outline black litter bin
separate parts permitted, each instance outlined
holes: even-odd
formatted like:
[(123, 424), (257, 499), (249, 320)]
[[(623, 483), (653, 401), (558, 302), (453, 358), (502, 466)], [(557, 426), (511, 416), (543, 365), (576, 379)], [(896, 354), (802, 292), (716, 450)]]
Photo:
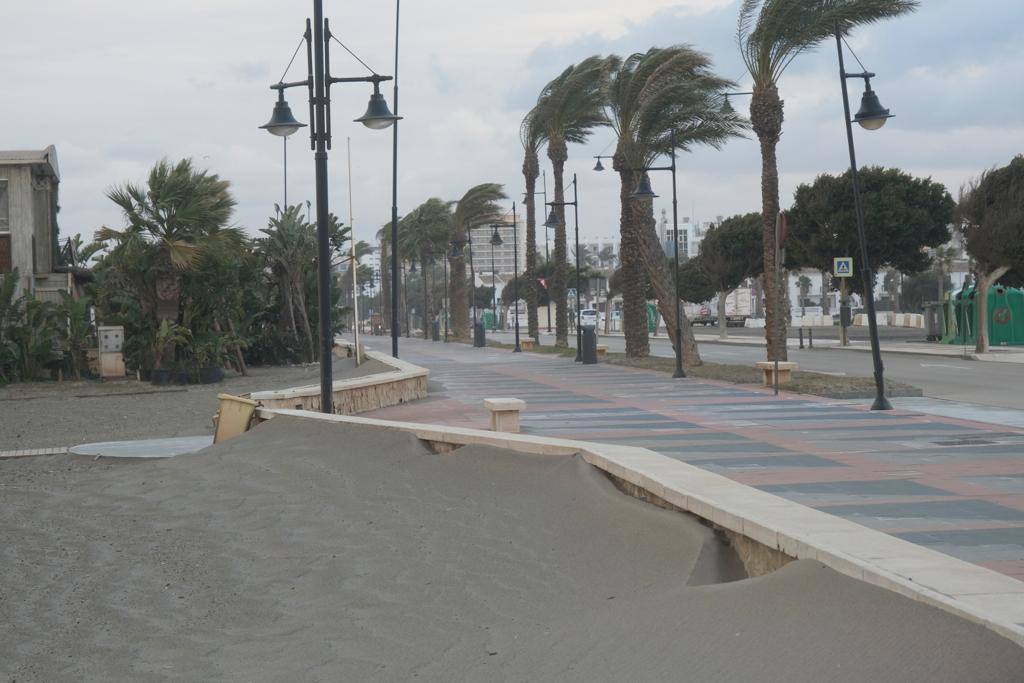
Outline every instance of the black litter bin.
[(597, 355), (597, 336), (596, 329), (592, 327), (582, 327), (582, 360), (583, 364), (597, 364), (598, 360)]
[(435, 320), (432, 324), (432, 342), (440, 342), (440, 322)]
[(486, 346), (486, 332), (484, 322), (478, 322), (474, 328), (474, 347), (482, 348)]

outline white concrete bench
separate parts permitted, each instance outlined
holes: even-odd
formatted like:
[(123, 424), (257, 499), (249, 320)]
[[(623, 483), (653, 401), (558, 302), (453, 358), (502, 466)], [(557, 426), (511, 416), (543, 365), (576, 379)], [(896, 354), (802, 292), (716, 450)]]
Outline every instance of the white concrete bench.
[(497, 432), (519, 433), (520, 429), (520, 412), (526, 408), (526, 401), (514, 398), (484, 398), (484, 406), (490, 413), (491, 430)]
[[(763, 382), (765, 386), (774, 386), (775, 361), (761, 361), (756, 363), (756, 367), (763, 371)], [(778, 363), (779, 371), (779, 385), (785, 384), (791, 381), (791, 372), (798, 369), (798, 363), (794, 362), (780, 362)]]
[(522, 351), (530, 351), (534, 349), (535, 344), (535, 340), (531, 338), (525, 338), (520, 340), (520, 347)]
[(605, 345), (597, 345), (596, 348), (597, 358), (604, 358), (609, 348)]

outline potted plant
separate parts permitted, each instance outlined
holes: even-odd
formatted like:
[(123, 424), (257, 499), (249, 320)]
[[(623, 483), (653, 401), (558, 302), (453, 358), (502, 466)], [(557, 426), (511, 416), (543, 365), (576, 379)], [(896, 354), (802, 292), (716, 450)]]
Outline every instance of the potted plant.
[(223, 366), (227, 353), (223, 337), (218, 334), (209, 334), (197, 341), (194, 347), (194, 351), (198, 370), (198, 381), (203, 384), (210, 384), (222, 381), (224, 377)]
[(191, 341), (191, 332), (185, 327), (164, 319), (154, 335), (153, 352), (154, 365), (151, 376), (153, 385), (166, 385), (171, 383), (174, 374), (170, 368), (165, 368), (163, 363), (165, 356), (173, 357), (176, 348), (187, 344)]

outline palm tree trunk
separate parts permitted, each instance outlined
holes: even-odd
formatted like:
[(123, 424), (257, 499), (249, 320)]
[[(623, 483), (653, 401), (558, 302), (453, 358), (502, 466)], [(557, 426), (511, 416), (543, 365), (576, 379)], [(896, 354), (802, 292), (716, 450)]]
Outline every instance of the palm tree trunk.
[[(676, 314), (682, 312), (677, 304), (677, 292), (670, 262), (665, 255), (657, 234), (657, 224), (653, 211), (653, 202), (630, 199), (632, 205), (632, 214), (641, 248), (642, 265), (646, 279), (651, 285), (657, 298), (658, 311), (665, 323), (667, 334), (675, 350), (680, 342), (676, 335)], [(682, 334), (682, 353), (684, 365), (691, 366), (703, 365), (690, 323), (683, 312), (680, 322), (680, 330)], [(643, 309), (644, 319), (644, 330), (646, 333), (646, 301)]]
[(296, 341), (300, 340), (294, 313), (294, 306), (291, 287), (290, 280), (286, 275), (278, 275), (278, 286), (281, 292), (283, 308), (286, 315), (286, 319), (288, 323), (288, 328)]
[[(622, 323), (625, 340), (625, 354), (631, 358), (648, 357), (650, 352), (646, 302), (646, 275), (637, 227), (633, 218), (634, 204), (631, 196), (637, 182), (636, 173), (620, 170), (620, 264), (622, 276), (622, 292), (623, 300)], [(615, 166), (618, 171), (623, 165), (616, 154)]]
[(536, 276), (537, 257), (536, 240), (536, 210), (535, 195), (536, 181), (539, 174), (539, 161), (535, 152), (531, 151), (525, 155), (523, 166), (523, 172), (526, 188), (526, 242), (525, 271), (523, 281), (524, 286), (520, 289), (521, 295), (526, 301), (528, 313), (528, 336), (535, 339), (539, 338), (538, 302)]
[(298, 319), (307, 348), (308, 358), (309, 363), (317, 359), (316, 344), (313, 335), (306, 307), (306, 298), (301, 277), (297, 277), (292, 280), (293, 296), (292, 298), (294, 306), (298, 313)]
[(380, 260), (381, 290), (381, 326), (382, 330), (390, 330), (392, 317), (391, 314), (391, 293), (390, 260), (388, 242), (381, 241)]
[(556, 305), (556, 347), (568, 347), (567, 272), (566, 226), (564, 200), (564, 184), (563, 180), (564, 164), (567, 159), (567, 148), (564, 140), (552, 138), (549, 142), (547, 150), (552, 166), (554, 178), (554, 209), (561, 220), (555, 231), (554, 262), (549, 292)]
[[(466, 258), (464, 254), (450, 260), (449, 279), (449, 302), (452, 330), (452, 336), (456, 339), (465, 341), (470, 338), (469, 304), (466, 277)], [(466, 239), (464, 231), (459, 239)], [(464, 249), (469, 249), (467, 244)]]
[(430, 315), (430, 296), (428, 284), (428, 279), (427, 250), (425, 246), (420, 253), (421, 271), (421, 280), (423, 291), (423, 300), (424, 306), (422, 315), (423, 323), (423, 340), (429, 339)]
[(762, 205), (765, 314), (765, 333), (767, 345), (767, 360), (787, 361), (786, 334), (786, 322), (775, 261), (776, 255), (776, 221), (779, 211), (779, 184), (776, 151), (784, 118), (782, 101), (775, 85), (759, 86), (755, 84), (750, 109), (752, 126), (759, 139), (762, 159)]
[(718, 293), (717, 310), (717, 320), (719, 331), (719, 338), (724, 340), (728, 338), (728, 327), (726, 313), (728, 292), (723, 291)]

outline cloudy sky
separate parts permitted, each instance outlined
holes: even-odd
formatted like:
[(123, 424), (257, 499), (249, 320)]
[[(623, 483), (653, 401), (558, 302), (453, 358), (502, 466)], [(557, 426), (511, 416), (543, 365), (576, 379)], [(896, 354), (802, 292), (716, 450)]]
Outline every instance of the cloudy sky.
[[(40, 0), (6, 8), (0, 26), (4, 102), (0, 149), (57, 147), (62, 171), (62, 233), (91, 235), (101, 225), (120, 226), (121, 217), (103, 193), (113, 184), (142, 180), (156, 159), (188, 157), (231, 180), (239, 204), (235, 222), (255, 234), (281, 197), (281, 143), (256, 127), (268, 119), (275, 98), (267, 86), (278, 80), (299, 39), (313, 4), (306, 0)], [(627, 54), (653, 47), (687, 42), (712, 55), (718, 72), (748, 86), (735, 43), (737, 0), (517, 0), (405, 0), (402, 9), (400, 108), (399, 212), (433, 196), (454, 200), (472, 185), (487, 181), (504, 183), (510, 196), (519, 200), (523, 187), (518, 125), (540, 88), (564, 67), (592, 54)], [(850, 42), (868, 69), (879, 73), (873, 84), (882, 101), (898, 115), (880, 132), (856, 131), (860, 163), (896, 166), (943, 181), (954, 193), (963, 181), (1024, 151), (1024, 5), (1018, 0), (924, 0), (918, 13), (859, 31)], [(840, 172), (847, 163), (834, 45), (798, 57), (780, 84), (787, 118), (779, 151), (783, 206), (789, 203), (794, 187), (822, 172)], [(335, 148), (330, 161), (331, 208), (348, 220), (345, 138), (351, 136), (356, 233), (368, 240), (390, 216), (390, 136), (349, 122), (364, 111), (370, 88), (360, 85), (337, 86), (333, 94)], [(720, 152), (701, 150), (680, 158), (680, 212), (700, 220), (759, 209), (759, 157), (756, 141), (739, 139)], [(394, 5), (388, 1), (325, 0), (333, 31), (379, 73), (393, 72)], [(567, 173), (579, 173), (582, 234), (608, 237), (618, 231), (616, 177), (592, 172), (593, 156), (611, 146), (611, 132), (599, 129), (589, 145), (571, 147)], [(296, 134), (290, 145), (289, 200), (313, 199), (312, 157), (306, 140)], [(334, 49), (334, 75), (363, 75), (362, 67)], [(307, 120), (305, 96), (295, 90), (288, 96), (298, 118)], [(655, 177), (655, 190), (669, 197), (668, 177)], [(304, 65), (299, 59), (288, 79), (304, 79)]]

